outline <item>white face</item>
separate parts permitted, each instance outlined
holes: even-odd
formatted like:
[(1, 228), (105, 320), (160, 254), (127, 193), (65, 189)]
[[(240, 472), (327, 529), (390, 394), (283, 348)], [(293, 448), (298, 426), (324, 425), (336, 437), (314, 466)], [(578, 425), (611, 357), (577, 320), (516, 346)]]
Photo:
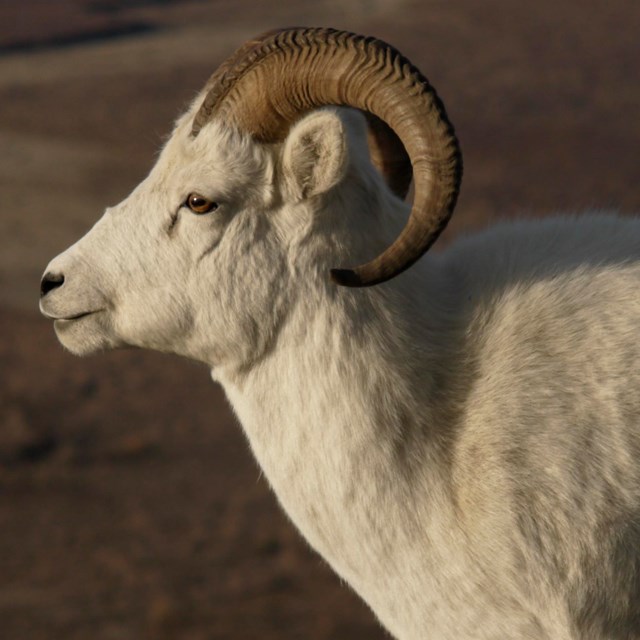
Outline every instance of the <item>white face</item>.
[[(121, 204), (109, 209), (88, 234), (49, 264), (45, 272), (55, 278), (46, 288), (52, 289), (41, 299), (41, 312), (55, 320), (55, 330), (63, 345), (80, 356), (101, 349), (125, 346), (137, 346), (178, 353), (214, 364), (231, 357), (242, 357), (245, 350), (259, 348), (265, 334), (257, 328), (265, 321), (264, 309), (277, 311), (278, 289), (285, 285), (286, 274), (269, 215), (274, 201), (272, 158), (265, 149), (210, 124), (194, 141), (189, 136), (191, 117), (181, 119), (150, 175)], [(213, 211), (198, 214), (184, 204), (193, 192), (217, 204)]]
[[(54, 320), (56, 333), (63, 345), (78, 356), (113, 347), (135, 346), (176, 353), (217, 366), (233, 363), (242, 365), (264, 352), (283, 323), (283, 313), (291, 311), (295, 288), (310, 277), (328, 283), (328, 267), (353, 251), (346, 239), (336, 241), (339, 226), (344, 232), (356, 217), (344, 216), (343, 205), (334, 208), (326, 203), (342, 199), (357, 204), (357, 199), (334, 187), (343, 182), (349, 165), (344, 118), (335, 112), (314, 112), (295, 125), (283, 145), (274, 147), (258, 144), (213, 122), (206, 126), (194, 140), (189, 135), (193, 111), (181, 118), (149, 176), (121, 204), (109, 209), (88, 234), (47, 265), (40, 307), (44, 315)], [(218, 205), (208, 213), (195, 213), (185, 203), (193, 192)], [(359, 144), (366, 150), (364, 120), (356, 116)], [(367, 211), (368, 205), (362, 201), (355, 209)]]

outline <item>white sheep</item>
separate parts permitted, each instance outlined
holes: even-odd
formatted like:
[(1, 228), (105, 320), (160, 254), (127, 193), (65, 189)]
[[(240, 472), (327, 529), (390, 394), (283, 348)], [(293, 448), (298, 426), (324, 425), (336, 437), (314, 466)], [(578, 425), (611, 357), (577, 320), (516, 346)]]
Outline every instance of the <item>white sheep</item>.
[[(110, 209), (85, 237), (51, 262), (42, 281), (41, 311), (52, 320), (60, 341), (76, 355), (130, 345), (177, 353), (207, 363), (229, 397), (260, 464), (286, 512), (315, 549), (359, 593), (394, 637), (405, 639), (640, 639), (640, 221), (596, 214), (501, 225), (424, 258), (402, 274), (434, 241), (454, 206), (460, 178), (460, 156), (453, 130), (431, 86), (400, 54), (380, 41), (325, 29), (300, 29), (271, 33), (248, 43), (222, 66), (177, 125), (149, 176), (120, 204)], [(411, 210), (398, 196), (406, 192), (413, 164), (417, 193)], [(383, 256), (355, 270), (329, 270), (377, 254)], [(350, 106), (370, 113), (366, 122), (357, 110), (316, 108), (324, 105)], [(408, 226), (396, 237), (409, 212)]]

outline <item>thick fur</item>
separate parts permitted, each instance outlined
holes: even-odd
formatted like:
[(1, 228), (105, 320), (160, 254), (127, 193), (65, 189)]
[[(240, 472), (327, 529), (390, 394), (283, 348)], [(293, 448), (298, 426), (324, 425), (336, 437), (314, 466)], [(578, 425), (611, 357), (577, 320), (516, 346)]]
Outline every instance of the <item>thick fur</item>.
[[(286, 512), (308, 541), (361, 596), (395, 637), (405, 639), (640, 639), (640, 296), (640, 220), (598, 214), (505, 224), (463, 240), (441, 254), (431, 253), (394, 281), (368, 289), (345, 289), (329, 283), (328, 270), (367, 260), (392, 241), (409, 212), (407, 206), (393, 197), (368, 161), (363, 119), (353, 112), (322, 110), (298, 122), (283, 145), (261, 146), (213, 121), (194, 140), (189, 137), (193, 108), (178, 123), (149, 177), (121, 204), (109, 210), (91, 232), (50, 264), (47, 271), (65, 276), (65, 282), (42, 299), (43, 312), (54, 319), (61, 342), (78, 355), (127, 344), (175, 352), (207, 363), (228, 394), (259, 462)], [(217, 211), (200, 217), (181, 205), (192, 191), (221, 203)]]

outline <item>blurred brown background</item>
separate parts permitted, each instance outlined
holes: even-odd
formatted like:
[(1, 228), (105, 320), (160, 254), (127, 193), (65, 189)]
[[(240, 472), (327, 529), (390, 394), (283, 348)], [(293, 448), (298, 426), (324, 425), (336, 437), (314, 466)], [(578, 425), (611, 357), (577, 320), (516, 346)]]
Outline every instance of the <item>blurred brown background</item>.
[(191, 0), (1, 0), (0, 11), (0, 638), (4, 639), (205, 639), (232, 638), (329, 639), (385, 638), (370, 613), (305, 544), (279, 510), (221, 393), (201, 366), (151, 353), (123, 351), (80, 360), (64, 352), (37, 310), (38, 280), (48, 260), (79, 237), (108, 205), (120, 201), (145, 174), (173, 120), (220, 61), (247, 38), (268, 28), (290, 25), (328, 25), (376, 35), (396, 45), (422, 69), (438, 89), (462, 140), (466, 174), (457, 213), (442, 245), (460, 231), (482, 227), (501, 217), (600, 207), (640, 211), (638, 164), (640, 144), (640, 9), (636, 0), (515, 2), (508, 0), (304, 0), (292, 4), (234, 0), (210, 2)]

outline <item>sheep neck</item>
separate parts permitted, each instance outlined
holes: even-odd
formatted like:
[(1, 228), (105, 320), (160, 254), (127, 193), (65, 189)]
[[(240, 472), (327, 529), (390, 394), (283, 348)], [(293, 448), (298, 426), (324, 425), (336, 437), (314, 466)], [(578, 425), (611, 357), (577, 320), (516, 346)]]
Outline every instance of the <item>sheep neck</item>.
[[(255, 455), (287, 513), (316, 550), (371, 603), (377, 597), (366, 590), (377, 583), (388, 600), (390, 580), (403, 580), (411, 564), (436, 561), (425, 556), (424, 540), (450, 534), (447, 483), (441, 433), (437, 433), (438, 412), (427, 409), (434, 382), (427, 353), (417, 352), (416, 344), (428, 344), (424, 335), (409, 341), (397, 297), (391, 301), (374, 289), (359, 294), (358, 313), (354, 312), (352, 292), (344, 292), (310, 310), (313, 296), (304, 296), (305, 303), (287, 322), (276, 348), (255, 367), (240, 376), (217, 375), (243, 425)], [(405, 308), (414, 328), (430, 324), (423, 318), (416, 318), (416, 308)]]

